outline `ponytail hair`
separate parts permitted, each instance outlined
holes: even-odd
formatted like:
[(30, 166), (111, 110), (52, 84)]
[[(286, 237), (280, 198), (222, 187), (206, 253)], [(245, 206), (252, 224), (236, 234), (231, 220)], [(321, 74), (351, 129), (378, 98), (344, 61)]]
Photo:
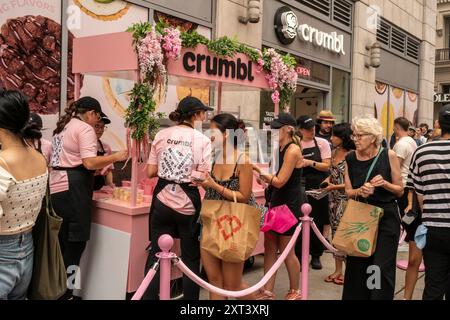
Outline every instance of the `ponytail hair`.
[(172, 121), (177, 123), (178, 124), (182, 124), (183, 122), (191, 120), (191, 118), (195, 115), (201, 111), (191, 111), (187, 113), (183, 113), (178, 109), (177, 109), (169, 114), (169, 119)]
[[(210, 121), (215, 123), (218, 128), (222, 133), (226, 133), (227, 130), (233, 130), (236, 134), (236, 131), (241, 130), (245, 133), (246, 131), (246, 127), (244, 121), (240, 119), (238, 119), (233, 115), (229, 113), (222, 113), (212, 117), (214, 118)], [(231, 143), (233, 144), (235, 148), (238, 146), (239, 138), (235, 135), (230, 135), (229, 139), (232, 139)]]
[(78, 114), (83, 114), (89, 110), (82, 108), (81, 109), (78, 105), (78, 101), (74, 101), (69, 104), (69, 106), (64, 110), (65, 114), (64, 115), (60, 117), (59, 122), (58, 120), (56, 128), (53, 132), (53, 136), (54, 135), (61, 133), (69, 122)]
[(23, 139), (30, 140), (39, 140), (42, 138), (42, 134), (41, 130), (36, 124), (32, 123), (29, 123), (21, 130), (20, 135)]

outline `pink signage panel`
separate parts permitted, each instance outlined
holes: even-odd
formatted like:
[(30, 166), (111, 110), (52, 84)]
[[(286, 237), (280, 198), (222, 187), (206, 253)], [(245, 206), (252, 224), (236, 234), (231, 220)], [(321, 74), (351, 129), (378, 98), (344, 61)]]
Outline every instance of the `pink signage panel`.
[(270, 88), (263, 72), (258, 72), (258, 65), (250, 60), (245, 54), (236, 54), (233, 58), (221, 57), (215, 55), (209, 52), (206, 46), (202, 45), (198, 45), (195, 49), (188, 48), (184, 48), (181, 53), (181, 57), (177, 60), (169, 59), (167, 67), (169, 75), (226, 83), (243, 86), (254, 87), (264, 89)]
[(120, 32), (118, 33), (104, 34), (104, 35), (75, 38), (73, 45), (73, 72), (85, 74), (94, 73), (109, 72), (129, 70), (138, 70), (138, 60), (132, 42), (132, 34), (128, 32)]

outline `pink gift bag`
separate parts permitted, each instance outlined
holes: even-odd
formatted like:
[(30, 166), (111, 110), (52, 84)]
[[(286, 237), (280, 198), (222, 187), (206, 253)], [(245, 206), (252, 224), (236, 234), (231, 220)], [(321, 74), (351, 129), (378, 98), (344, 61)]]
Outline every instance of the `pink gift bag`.
[(299, 222), (299, 221), (290, 210), (287, 205), (283, 205), (275, 207), (269, 209), (265, 216), (264, 223), (261, 229), (262, 232), (267, 232), (272, 230), (278, 233), (282, 234), (290, 229)]

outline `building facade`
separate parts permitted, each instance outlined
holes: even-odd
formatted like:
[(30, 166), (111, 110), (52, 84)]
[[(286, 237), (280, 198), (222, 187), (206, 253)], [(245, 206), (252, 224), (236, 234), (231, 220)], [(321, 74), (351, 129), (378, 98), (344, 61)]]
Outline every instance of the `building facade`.
[[(218, 0), (217, 5), (217, 36), (237, 36), (238, 40), (258, 48), (270, 47), (289, 53), (297, 58), (300, 75), (297, 91), (292, 99), (289, 111), (296, 116), (307, 114), (314, 116), (323, 109), (331, 109), (339, 121), (347, 121), (356, 116), (376, 116), (383, 125), (386, 137), (392, 132), (394, 119), (399, 116), (405, 116), (414, 123), (423, 122), (431, 124), (433, 120), (433, 104), (436, 0), (413, 0), (409, 1), (381, 0), (261, 0), (261, 20), (257, 23), (242, 24), (237, 22), (239, 16), (245, 13), (247, 0)], [(259, 112), (256, 113), (258, 94), (246, 95), (246, 102), (231, 94), (227, 106), (241, 105), (240, 116), (256, 123), (255, 115), (259, 113), (259, 124), (273, 116), (273, 106), (267, 93), (259, 93)], [(277, 33), (277, 23), (280, 24), (279, 14), (291, 10), (304, 34), (299, 31), (291, 43)], [(324, 39), (334, 34), (342, 41), (342, 50), (331, 50), (324, 45)], [(380, 60), (374, 64), (370, 58), (375, 54), (376, 43), (380, 45)]]
[(434, 119), (438, 118), (439, 109), (442, 105), (450, 103), (450, 0), (437, 0), (436, 41), (436, 49), (435, 84), (434, 107)]

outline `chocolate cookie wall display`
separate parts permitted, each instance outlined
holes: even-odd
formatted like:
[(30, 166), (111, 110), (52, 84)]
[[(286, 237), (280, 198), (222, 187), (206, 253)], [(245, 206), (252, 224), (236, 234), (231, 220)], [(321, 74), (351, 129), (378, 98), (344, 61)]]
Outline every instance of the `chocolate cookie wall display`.
[[(8, 20), (1, 26), (0, 41), (0, 84), (8, 89), (15, 89), (23, 91), (29, 98), (31, 111), (43, 114), (55, 114), (59, 112), (60, 102), (60, 89), (61, 49), (61, 25), (48, 17), (28, 15)], [(74, 99), (74, 78), (71, 72), (73, 34), (69, 34), (69, 43), (68, 100)]]

